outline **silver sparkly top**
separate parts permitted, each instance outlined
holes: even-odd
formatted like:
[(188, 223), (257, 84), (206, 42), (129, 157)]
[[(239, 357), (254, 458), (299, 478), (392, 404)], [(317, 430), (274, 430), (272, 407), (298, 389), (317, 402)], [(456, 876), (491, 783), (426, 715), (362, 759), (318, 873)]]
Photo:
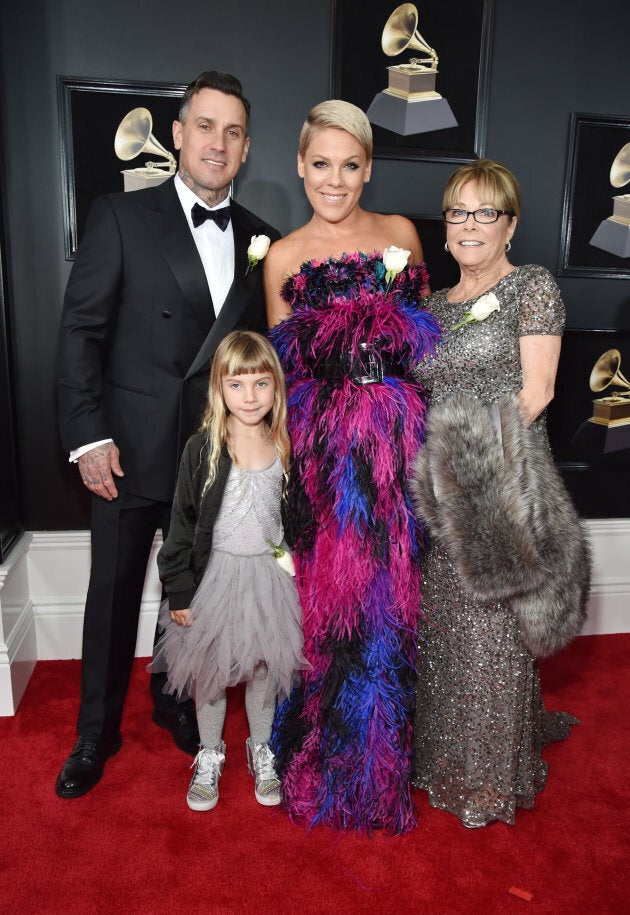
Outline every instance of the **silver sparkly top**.
[(283, 475), (280, 461), (277, 457), (268, 468), (253, 471), (244, 470), (233, 464), (230, 471), (219, 513), (214, 525), (212, 548), (236, 555), (258, 555), (272, 552), (268, 540), (279, 545), (283, 539), (283, 529), (281, 517), (281, 502)]
[(561, 335), (564, 329), (565, 313), (558, 286), (548, 270), (538, 265), (525, 265), (515, 269), (484, 294), (492, 291), (499, 301), (500, 311), (493, 312), (484, 321), (470, 323), (451, 333), (447, 332), (460, 321), (477, 299), (454, 304), (447, 300), (447, 289), (438, 291), (423, 301), (423, 305), (441, 321), (445, 334), (444, 340), (433, 358), (428, 358), (418, 366), (415, 372), (426, 389), (431, 403), (437, 403), (457, 392), (468, 393), (486, 403), (496, 402), (503, 394), (516, 394), (522, 388), (522, 379), (518, 337), (526, 335)]

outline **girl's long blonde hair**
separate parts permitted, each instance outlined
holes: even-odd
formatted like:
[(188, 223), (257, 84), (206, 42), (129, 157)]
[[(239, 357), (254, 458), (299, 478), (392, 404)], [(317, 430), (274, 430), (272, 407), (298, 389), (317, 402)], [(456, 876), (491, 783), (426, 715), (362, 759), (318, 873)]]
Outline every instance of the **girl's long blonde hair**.
[(273, 406), (266, 418), (270, 428), (272, 438), (282, 466), (285, 480), (289, 477), (290, 442), (286, 427), (287, 412), (286, 405), (286, 391), (284, 374), (275, 350), (263, 336), (255, 332), (244, 330), (236, 330), (227, 335), (218, 346), (212, 361), (208, 392), (208, 403), (202, 419), (201, 431), (206, 433), (207, 439), (209, 472), (204, 488), (204, 494), (216, 478), (219, 457), (225, 443), (234, 462), (235, 456), (231, 450), (227, 425), (228, 413), (222, 391), (222, 378), (227, 375), (270, 373), (275, 381), (275, 390)]

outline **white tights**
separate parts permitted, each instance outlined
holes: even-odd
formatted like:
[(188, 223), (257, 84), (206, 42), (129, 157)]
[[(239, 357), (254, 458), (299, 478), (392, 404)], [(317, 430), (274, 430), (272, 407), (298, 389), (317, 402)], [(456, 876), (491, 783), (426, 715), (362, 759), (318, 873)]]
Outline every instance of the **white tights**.
[[(251, 739), (254, 744), (269, 743), (275, 710), (275, 701), (266, 699), (266, 688), (267, 668), (263, 661), (255, 667), (253, 679), (246, 682), (245, 693), (245, 705)], [(218, 749), (221, 744), (226, 711), (226, 692), (224, 691), (215, 701), (197, 707), (197, 716), (201, 745), (208, 749)]]

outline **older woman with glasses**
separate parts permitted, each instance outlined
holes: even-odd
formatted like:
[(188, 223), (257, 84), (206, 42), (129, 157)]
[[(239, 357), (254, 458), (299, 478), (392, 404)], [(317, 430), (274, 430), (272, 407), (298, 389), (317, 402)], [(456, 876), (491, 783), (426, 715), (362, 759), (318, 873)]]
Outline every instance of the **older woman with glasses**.
[[(485, 576), (497, 561), (507, 561), (495, 517), (480, 518), (460, 513), (445, 536), (436, 537), (423, 565), (423, 620), (420, 631), (420, 665), (414, 729), (414, 785), (428, 792), (430, 805), (453, 812), (467, 828), (480, 827), (497, 820), (513, 824), (516, 806), (531, 807), (546, 781), (546, 765), (540, 755), (541, 741), (565, 736), (574, 720), (560, 713), (550, 716), (542, 709), (537, 662), (523, 641), (517, 616), (508, 601), (480, 597), (468, 588), (462, 566), (476, 565), (475, 574)], [(523, 427), (531, 427), (547, 454), (544, 410), (552, 398), (564, 323), (564, 309), (556, 283), (546, 269), (538, 265), (514, 266), (508, 257), (520, 214), (520, 194), (517, 180), (507, 168), (485, 158), (458, 169), (448, 180), (443, 200), (447, 248), (461, 267), (458, 284), (434, 293), (423, 303), (442, 323), (446, 337), (434, 357), (423, 360), (417, 372), (429, 395), (432, 412), (441, 404), (463, 402), (466, 423), (473, 408), (483, 410), (511, 395), (511, 406)], [(459, 450), (463, 471), (469, 473), (469, 490), (484, 478), (486, 455), (460, 434), (439, 446), (448, 459)], [(482, 536), (494, 539), (498, 556), (474, 554), (480, 524), (490, 528)], [(435, 501), (452, 499), (456, 480), (433, 479)], [(490, 421), (489, 451), (493, 451), (501, 420), (495, 407), (495, 419)], [(454, 543), (462, 541), (473, 553), (463, 558), (454, 552)], [(435, 471), (441, 455), (436, 451), (428, 461), (430, 474)], [(565, 508), (569, 526), (576, 533), (572, 508)], [(421, 455), (429, 453), (432, 431), (430, 416), (427, 444)], [(550, 469), (551, 488), (559, 489)], [(471, 398), (462, 402), (462, 392)]]

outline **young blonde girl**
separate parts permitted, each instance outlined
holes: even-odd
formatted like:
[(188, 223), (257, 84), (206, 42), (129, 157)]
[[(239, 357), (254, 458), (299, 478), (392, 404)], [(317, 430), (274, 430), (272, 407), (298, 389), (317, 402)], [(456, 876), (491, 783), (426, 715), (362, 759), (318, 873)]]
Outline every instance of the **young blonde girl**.
[(281, 803), (281, 792), (269, 743), (277, 696), (287, 697), (303, 667), (301, 620), (294, 580), (275, 557), (283, 548), (282, 497), (291, 448), (286, 430), (286, 406), (284, 376), (273, 347), (260, 334), (235, 330), (220, 343), (212, 363), (207, 406), (200, 431), (188, 440), (182, 456), (169, 533), (158, 556), (159, 573), (169, 599), (160, 612), (165, 629), (156, 649), (152, 670), (167, 670), (166, 690), (195, 698), (201, 743), (187, 797), (188, 807), (201, 811), (211, 810), (219, 799), (218, 784), (225, 760), (225, 745), (222, 739), (227, 688), (245, 681), (245, 702), (250, 734), (246, 744), (249, 772), (255, 776), (255, 798), (267, 807)]

